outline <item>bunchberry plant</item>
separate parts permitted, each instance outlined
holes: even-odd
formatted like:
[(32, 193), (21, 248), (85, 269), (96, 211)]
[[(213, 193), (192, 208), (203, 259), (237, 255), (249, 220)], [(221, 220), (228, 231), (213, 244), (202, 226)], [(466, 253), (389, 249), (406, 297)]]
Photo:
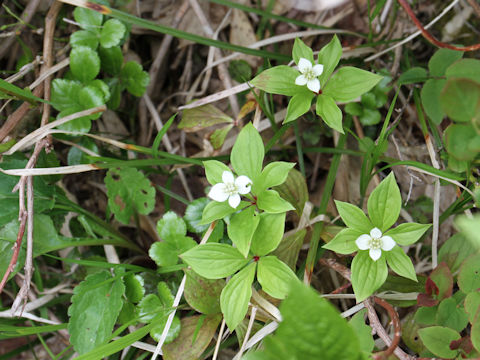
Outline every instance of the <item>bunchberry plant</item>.
[(286, 212), (295, 209), (292, 205), (280, 197), (277, 191), (270, 189), (283, 183), (294, 164), (285, 162), (275, 162), (268, 164), (262, 171), (264, 156), (264, 146), (258, 131), (249, 123), (241, 131), (231, 152), (231, 162), (236, 178), (231, 169), (219, 161), (211, 160), (204, 162), (207, 180), (213, 185), (207, 196), (213, 200), (204, 207), (201, 223), (207, 224), (223, 218), (227, 223), (227, 234), (233, 245), (222, 243), (209, 243), (195, 247), (179, 256), (197, 273), (208, 279), (220, 279), (232, 276), (222, 291), (220, 297), (221, 310), (230, 329), (234, 330), (243, 319), (248, 309), (248, 303), (252, 293), (251, 289), (255, 276), (265, 292), (276, 298), (282, 299), (286, 296), (290, 283), (297, 279), (292, 270), (275, 256), (269, 254), (277, 248), (283, 236), (285, 223)]
[(388, 273), (387, 263), (393, 271), (399, 275), (415, 281), (417, 280), (415, 271), (412, 262), (399, 245), (406, 246), (415, 243), (429, 228), (430, 224), (405, 223), (391, 229), (399, 217), (402, 201), (399, 189), (392, 171), (378, 186), (370, 195), (367, 205), (369, 217), (366, 216), (362, 210), (354, 205), (339, 201), (335, 201), (338, 211), (347, 228), (341, 231), (323, 247), (341, 254), (348, 254), (357, 252), (352, 262), (351, 269), (351, 280), (357, 301), (362, 301), (375, 292), (386, 280)]
[(273, 67), (264, 71), (250, 81), (252, 85), (268, 93), (292, 96), (287, 108), (287, 112), (284, 123), (291, 122), (309, 111), (313, 98), (317, 95), (316, 112), (329, 127), (343, 133), (342, 120), (342, 113), (336, 102), (347, 103), (353, 101), (374, 87), (383, 77), (354, 67), (342, 67), (332, 75), (339, 62), (342, 52), (342, 48), (338, 39), (335, 35), (332, 40), (319, 51), (316, 64), (314, 60), (313, 50), (297, 38), (294, 44), (292, 55), (294, 61), (299, 70), (285, 65)]

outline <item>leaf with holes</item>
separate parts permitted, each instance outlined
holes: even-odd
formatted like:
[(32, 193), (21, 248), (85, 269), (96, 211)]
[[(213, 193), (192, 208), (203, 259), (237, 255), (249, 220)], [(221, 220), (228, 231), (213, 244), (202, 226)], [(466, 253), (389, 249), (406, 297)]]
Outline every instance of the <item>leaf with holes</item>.
[(105, 179), (105, 184), (107, 188), (108, 204), (114, 214), (116, 219), (124, 224), (128, 224), (132, 215), (136, 213), (147, 215), (153, 210), (155, 203), (155, 189), (147, 178), (139, 171), (133, 168), (117, 168), (109, 170)]

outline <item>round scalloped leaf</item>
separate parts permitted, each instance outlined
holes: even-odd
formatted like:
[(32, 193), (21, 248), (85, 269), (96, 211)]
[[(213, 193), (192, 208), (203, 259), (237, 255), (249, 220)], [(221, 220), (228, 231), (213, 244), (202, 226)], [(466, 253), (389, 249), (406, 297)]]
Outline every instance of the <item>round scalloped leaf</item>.
[(125, 294), (127, 298), (130, 302), (135, 303), (140, 302), (144, 295), (145, 295), (144, 280), (140, 275), (129, 274), (124, 277), (124, 282), (126, 290)]
[(96, 51), (86, 46), (78, 46), (73, 48), (70, 54), (70, 68), (74, 77), (84, 83), (86, 83), (96, 78), (99, 73), (100, 69), (100, 59)]
[(104, 24), (101, 33), (100, 38), (100, 42), (101, 46), (105, 48), (109, 48), (118, 45), (125, 34), (126, 29), (123, 23), (116, 19), (108, 19)]
[(128, 92), (135, 96), (139, 97), (143, 95), (150, 81), (148, 73), (143, 70), (141, 65), (133, 61), (128, 61), (125, 65), (121, 71), (120, 76), (121, 82), (126, 88)]

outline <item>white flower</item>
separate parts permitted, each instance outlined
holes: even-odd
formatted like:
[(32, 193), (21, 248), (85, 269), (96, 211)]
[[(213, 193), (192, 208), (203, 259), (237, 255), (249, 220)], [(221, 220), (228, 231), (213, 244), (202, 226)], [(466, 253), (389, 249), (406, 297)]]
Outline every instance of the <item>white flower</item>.
[(375, 227), (370, 232), (370, 234), (364, 234), (358, 237), (355, 242), (360, 250), (369, 250), (369, 255), (374, 261), (378, 260), (381, 256), (381, 250), (388, 251), (393, 249), (396, 243), (390, 236), (382, 236), (381, 230)]
[(222, 175), (222, 179), (223, 183), (218, 183), (213, 186), (207, 196), (216, 201), (221, 202), (228, 200), (229, 205), (233, 208), (237, 208), (241, 201), (240, 194), (245, 195), (251, 191), (251, 187), (252, 181), (248, 177), (243, 175), (239, 176), (235, 179), (233, 174), (228, 171), (224, 171)]
[(312, 66), (312, 63), (308, 60), (304, 58), (299, 58), (298, 68), (301, 73), (295, 80), (295, 84), (300, 86), (307, 85), (308, 89), (316, 93), (320, 92), (320, 82), (318, 78), (323, 72), (324, 66), (321, 64), (319, 64)]

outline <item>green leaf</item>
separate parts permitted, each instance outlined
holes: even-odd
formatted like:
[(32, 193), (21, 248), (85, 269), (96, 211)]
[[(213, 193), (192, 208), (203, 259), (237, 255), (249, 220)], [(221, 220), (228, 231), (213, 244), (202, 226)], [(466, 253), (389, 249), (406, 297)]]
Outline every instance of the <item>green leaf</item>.
[(339, 314), (336, 308), (326, 300), (322, 298), (311, 288), (296, 281), (287, 297), (280, 306), (281, 315), (283, 319), (274, 335), (268, 336), (264, 341), (264, 348), (262, 352), (255, 352), (248, 355), (244, 360), (304, 359), (338, 360), (340, 358), (346, 360), (356, 360), (361, 359), (359, 340), (353, 329)]
[(198, 312), (205, 314), (213, 314), (220, 313), (220, 301), (219, 301), (221, 292), (225, 285), (225, 280), (221, 279), (215, 280), (211, 280), (200, 276), (191, 269), (184, 269), (186, 277), (184, 296), (187, 303)]
[(74, 294), (71, 299), (72, 303), (68, 310), (69, 318), (68, 330), (70, 335), (70, 341), (73, 345), (76, 352), (80, 354), (84, 354), (95, 348), (99, 345), (106, 343), (112, 334), (113, 328), (122, 306), (122, 298), (125, 288), (120, 278), (115, 279), (107, 272), (103, 271), (91, 275), (74, 288)]
[(261, 257), (258, 263), (257, 278), (264, 291), (271, 296), (278, 299), (284, 299), (288, 293), (291, 287), (291, 283), (298, 280), (294, 272), (284, 263), (274, 256), (267, 256), (265, 257)]
[(108, 202), (109, 207), (115, 215), (116, 219), (124, 224), (128, 224), (132, 215), (137, 212), (141, 214), (147, 215), (154, 209), (155, 201), (155, 189), (147, 178), (139, 171), (134, 168), (129, 167), (127, 168), (113, 168), (109, 170), (104, 180), (107, 188)]
[(81, 30), (73, 33), (70, 37), (70, 45), (73, 47), (81, 46), (85, 46), (95, 50), (97, 49), (99, 42), (98, 35), (97, 33), (85, 30)]
[(140, 275), (130, 274), (123, 277), (125, 288), (125, 295), (128, 300), (133, 303), (139, 302), (143, 297), (145, 295), (144, 280)]
[(438, 310), (436, 314), (436, 325), (443, 326), (447, 327), (460, 332), (466, 327), (469, 321), (468, 316), (463, 307), (459, 303), (458, 306), (456, 300), (452, 297), (442, 300), (438, 307)]
[(187, 233), (187, 228), (185, 223), (183, 219), (179, 217), (174, 211), (169, 211), (163, 215), (163, 217), (157, 223), (157, 231), (161, 239), (165, 241), (174, 241), (178, 237), (184, 237)]
[(221, 202), (212, 201), (207, 204), (203, 210), (202, 219), (199, 223), (199, 225), (208, 224), (216, 220), (224, 218), (224, 217), (242, 209), (248, 205), (248, 203), (243, 201), (236, 209), (232, 208), (227, 202), (219, 203)]
[[(305, 178), (300, 171), (295, 169), (291, 169), (288, 174), (286, 181), (282, 184), (274, 188), (280, 195), (284, 199), (294, 206), (298, 215), (301, 216), (304, 209), (305, 204), (308, 200), (308, 190)], [(255, 183), (254, 186), (255, 189)]]
[(443, 89), (446, 83), (446, 79), (431, 79), (426, 81), (422, 88), (421, 93), (421, 99), (423, 107), (425, 111), (432, 121), (437, 125), (439, 125), (445, 116), (444, 112), (439, 104), (440, 104), (440, 97)]
[(235, 245), (242, 255), (246, 258), (249, 252), (252, 239), (254, 233), (257, 227), (260, 220), (260, 217), (256, 214), (254, 206), (251, 206), (238, 213), (233, 214), (230, 219), (230, 222), (227, 228), (228, 235), (231, 240)]
[(448, 152), (453, 157), (457, 160), (462, 161), (468, 161), (472, 160), (477, 156), (477, 152), (472, 150), (470, 146), (471, 143), (475, 144), (479, 136), (475, 131), (471, 124), (450, 124), (444, 132), (445, 145)]
[(89, 86), (91, 86), (95, 87), (102, 92), (103, 96), (103, 102), (107, 102), (110, 98), (110, 96), (111, 96), (109, 87), (104, 81), (99, 79), (96, 79), (88, 83)]
[(358, 312), (353, 316), (349, 322), (349, 324), (352, 328), (358, 338), (361, 350), (368, 353), (372, 352), (375, 344), (373, 338), (372, 334), (372, 330), (370, 326), (366, 325), (365, 320), (366, 309), (362, 309), (362, 310)]
[(365, 108), (362, 114), (359, 118), (360, 123), (364, 126), (370, 126), (377, 125), (381, 120), (382, 115), (381, 114), (378, 110), (376, 110)]
[(319, 76), (320, 83), (322, 87), (326, 84), (328, 79), (338, 64), (342, 54), (342, 47), (338, 38), (335, 34), (331, 41), (320, 50), (318, 56), (317, 62), (324, 65), (323, 73)]
[(103, 15), (99, 12), (84, 8), (76, 7), (74, 11), (74, 18), (76, 22), (80, 24), (83, 29), (89, 30), (93, 32), (99, 32), (103, 21)]
[(453, 278), (452, 274), (450, 270), (445, 263), (440, 263), (432, 272), (429, 277), (435, 284), (438, 288), (438, 295), (436, 295), (436, 300), (442, 300), (451, 296), (452, 296), (453, 282)]
[(283, 184), (286, 180), (290, 171), (295, 165), (295, 163), (284, 162), (282, 161), (276, 161), (268, 164), (263, 170), (259, 178), (254, 186), (255, 192), (260, 192), (271, 187), (277, 186)]
[(291, 98), (288, 104), (287, 113), (284, 120), (284, 124), (295, 120), (310, 110), (311, 106), (311, 102), (315, 94), (310, 91), (302, 93), (298, 93)]
[(298, 66), (298, 63), (300, 58), (304, 58), (308, 60), (312, 63), (314, 63), (313, 53), (312, 49), (305, 44), (300, 38), (296, 38), (294, 44), (292, 52), (292, 56), (294, 61)]
[(217, 129), (210, 135), (209, 139), (214, 149), (217, 150), (221, 148), (225, 141), (226, 137), (230, 131), (234, 126), (233, 124), (229, 124), (219, 129)]
[(458, 353), (458, 351), (450, 349), (450, 343), (461, 338), (460, 334), (454, 330), (446, 327), (436, 326), (420, 329), (418, 332), (420, 337), (422, 341), (429, 351), (430, 351), (435, 355), (444, 358), (450, 359), (455, 358)]
[(217, 279), (224, 278), (233, 274), (246, 265), (249, 261), (249, 259), (245, 259), (243, 255), (235, 248), (229, 245), (214, 243), (208, 243), (206, 244), (197, 246), (182, 254), (180, 256), (184, 262), (191, 266), (196, 273), (208, 279)]
[(438, 254), (438, 262), (445, 262), (452, 272), (456, 272), (467, 257), (468, 258), (471, 254), (478, 252), (479, 248), (474, 246), (474, 245), (459, 233), (457, 233), (451, 237), (442, 245)]
[(196, 233), (202, 233), (207, 230), (209, 225), (200, 225), (201, 220), (203, 211), (205, 207), (210, 201), (206, 198), (200, 198), (191, 202), (187, 207), (185, 211), (184, 219), (187, 225), (189, 231)]
[(324, 88), (323, 93), (332, 97), (336, 102), (349, 102), (354, 100), (374, 87), (383, 77), (364, 70), (352, 67), (342, 67), (337, 73), (333, 75)]
[[(163, 344), (168, 344), (172, 342), (179, 336), (181, 329), (181, 324), (180, 320), (178, 316), (174, 316), (170, 327), (166, 337)], [(156, 341), (160, 341), (164, 329), (168, 318), (164, 316), (160, 319), (155, 321), (156, 325), (152, 328), (150, 332), (150, 336)]]
[(221, 309), (226, 323), (231, 332), (232, 332), (244, 318), (248, 309), (248, 304), (252, 294), (252, 289), (251, 289), (254, 278), (256, 267), (256, 263), (254, 262), (249, 265), (233, 276), (222, 291), (220, 298)]
[(480, 61), (476, 59), (463, 59), (454, 63), (448, 67), (445, 73), (447, 79), (452, 79), (459, 78), (468, 79), (480, 84)]
[(223, 171), (232, 172), (229, 167), (224, 164), (216, 160), (208, 160), (203, 162), (203, 164), (205, 169), (206, 177), (208, 182), (213, 185), (219, 183), (223, 183), (222, 177)]
[(391, 269), (399, 275), (405, 277), (414, 281), (417, 281), (416, 273), (411, 260), (404, 252), (399, 246), (395, 246), (391, 251), (384, 251), (387, 262)]
[(374, 227), (363, 211), (355, 205), (340, 201), (335, 200), (336, 207), (344, 223), (349, 227), (358, 231), (362, 234), (369, 234)]
[(149, 84), (150, 80), (149, 76), (147, 72), (143, 71), (142, 66), (134, 61), (130, 61), (126, 63), (121, 71), (120, 76), (121, 83), (125, 86), (128, 92), (135, 96), (139, 97), (143, 95), (146, 89)]
[(248, 62), (242, 59), (238, 59), (240, 60), (231, 60), (228, 69), (229, 73), (236, 82), (242, 83), (246, 81), (252, 77), (252, 69)]
[(395, 228), (387, 231), (384, 235), (390, 236), (394, 239), (397, 244), (404, 246), (410, 245), (414, 243), (420, 239), (423, 235), (431, 226), (431, 224), (406, 223), (401, 224)]
[(102, 47), (106, 48), (110, 48), (119, 45), (120, 41), (124, 36), (126, 31), (125, 25), (117, 19), (110, 19), (105, 22), (101, 31), (100, 39), (100, 43)]
[(480, 351), (480, 327), (478, 319), (478, 315), (477, 317), (477, 321), (475, 321), (472, 325), (471, 332), (470, 334), (472, 343), (474, 347), (477, 351)]
[(458, 276), (458, 286), (464, 293), (468, 293), (476, 290), (480, 288), (480, 254), (476, 254), (468, 258), (463, 264), (460, 269), (460, 272)]
[(400, 192), (393, 172), (391, 172), (371, 193), (367, 203), (368, 212), (370, 219), (374, 226), (379, 228), (383, 233), (393, 225), (397, 220), (399, 216), (402, 202)]
[(181, 329), (179, 334), (175, 341), (162, 347), (164, 360), (177, 360), (182, 359), (187, 360), (199, 359), (211, 342), (221, 321), (221, 316), (217, 315), (201, 316), (189, 316), (181, 319)]
[(388, 270), (384, 256), (380, 257), (377, 261), (373, 261), (370, 257), (368, 251), (359, 251), (352, 261), (351, 270), (351, 281), (357, 302), (361, 302), (374, 293), (385, 281), (388, 274)]
[(264, 256), (275, 250), (278, 246), (283, 236), (285, 223), (286, 213), (275, 214), (261, 213), (259, 216), (260, 220), (256, 230), (252, 238), (251, 251), (255, 256)]
[(100, 59), (96, 51), (86, 46), (77, 46), (72, 49), (70, 56), (70, 68), (74, 77), (83, 83), (86, 83), (96, 78), (99, 73), (100, 69)]
[(54, 79), (52, 82), (51, 99), (54, 104), (55, 109), (61, 111), (66, 110), (73, 107), (78, 105), (78, 95), (82, 88), (82, 84), (77, 81), (64, 79)]
[(478, 232), (480, 231), (480, 216), (477, 214), (472, 217), (458, 216), (455, 220), (455, 224), (461, 231), (465, 238), (470, 244), (473, 247), (478, 251), (480, 248), (480, 240), (478, 236)]
[(186, 129), (189, 131), (197, 131), (202, 129), (208, 127), (219, 124), (226, 123), (232, 123), (234, 120), (216, 107), (210, 104), (205, 105), (197, 107), (190, 109), (184, 109), (181, 121), (178, 125), (178, 129)]
[(109, 48), (99, 47), (99, 54), (101, 62), (101, 69), (110, 75), (115, 76), (119, 75), (123, 64), (123, 55), (120, 46), (114, 46)]
[(423, 82), (427, 80), (427, 78), (428, 78), (426, 69), (419, 67), (414, 67), (409, 69), (402, 74), (401, 75), (398, 80), (398, 84), (401, 85), (406, 85), (410, 84)]
[(277, 191), (273, 190), (266, 190), (258, 194), (257, 203), (258, 208), (268, 213), (272, 213), (274, 214), (279, 213), (283, 213), (287, 211), (293, 210), (295, 209), (290, 203), (285, 200), (281, 198)]
[(472, 120), (478, 112), (480, 108), (480, 82), (478, 83), (468, 79), (449, 79), (442, 91), (440, 97), (440, 104), (444, 112), (452, 119), (459, 122), (468, 122)]
[(430, 59), (428, 63), (428, 67), (430, 72), (430, 76), (439, 77), (444, 76), (446, 71), (448, 67), (458, 60), (461, 59), (464, 53), (460, 51), (457, 51), (444, 48), (439, 48), (433, 55)]
[(288, 66), (281, 65), (279, 66), (273, 67), (264, 71), (251, 80), (250, 84), (257, 88), (269, 93), (289, 96), (293, 96), (299, 92), (304, 93), (304, 87), (295, 84), (295, 80), (300, 74), (298, 71)]
[(346, 104), (344, 108), (344, 109), (346, 113), (351, 115), (358, 116), (362, 115), (364, 110), (362, 106), (358, 103), (354, 102), (349, 102), (351, 103)]
[(346, 228), (337, 233), (335, 237), (322, 247), (324, 248), (333, 251), (340, 254), (350, 254), (359, 250), (355, 242), (358, 237), (366, 233), (352, 228)]
[(167, 314), (168, 308), (171, 306), (165, 306), (158, 296), (154, 294), (148, 294), (141, 300), (137, 306), (137, 312), (141, 322), (148, 323), (155, 319), (159, 319)]
[(466, 295), (464, 302), (464, 307), (468, 317), (470, 323), (473, 324), (475, 323), (475, 320), (478, 316), (480, 308), (480, 292), (476, 291), (475, 292), (471, 292)]
[(179, 236), (174, 239), (164, 242), (156, 242), (150, 247), (149, 251), (149, 255), (155, 262), (159, 266), (170, 266), (178, 264), (178, 256), (183, 253), (196, 246), (197, 244), (191, 237), (185, 236)]
[(245, 175), (251, 179), (254, 183), (261, 172), (264, 156), (264, 145), (261, 136), (251, 123), (248, 123), (240, 132), (232, 149), (231, 154), (231, 162), (233, 167), (238, 175)]
[(342, 125), (342, 113), (340, 109), (336, 104), (334, 99), (330, 95), (322, 94), (317, 97), (316, 108), (316, 112), (328, 126), (334, 129), (343, 134), (344, 133)]
[[(10, 95), (28, 102), (34, 105), (36, 102), (49, 103), (49, 102), (41, 98), (37, 97), (32, 94), (30, 90), (26, 89), (26, 90), (20, 88), (0, 78), (0, 99), (2, 98), (2, 94)], [(9, 98), (8, 96), (3, 98)]]

